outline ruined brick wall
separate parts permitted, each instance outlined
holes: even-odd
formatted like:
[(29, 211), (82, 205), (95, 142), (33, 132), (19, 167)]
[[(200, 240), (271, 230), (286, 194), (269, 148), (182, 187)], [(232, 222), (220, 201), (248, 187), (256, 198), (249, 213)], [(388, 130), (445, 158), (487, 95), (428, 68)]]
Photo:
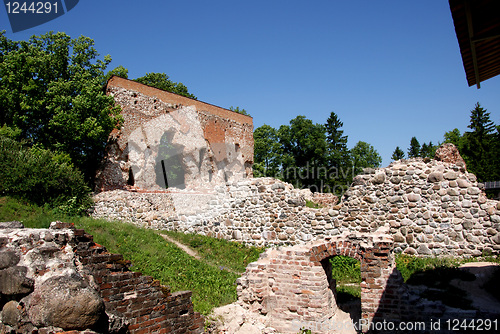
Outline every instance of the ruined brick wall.
[(365, 324), (378, 321), (402, 321), (408, 317), (408, 294), (400, 274), (395, 267), (394, 259), (392, 255), (393, 239), (383, 234), (345, 234), (320, 241), (284, 248), (268, 250), (257, 262), (251, 263), (238, 281), (238, 299), (246, 308), (266, 316), (270, 326), (284, 333), (296, 333), (302, 328), (309, 328), (315, 333), (344, 332), (340, 329), (351, 324), (350, 319), (342, 318), (336, 302), (335, 280), (331, 279), (331, 266), (329, 259), (335, 256), (342, 255), (352, 257), (361, 261), (361, 316)]
[(177, 158), (181, 166), (166, 166), (166, 170), (175, 169), (174, 173), (182, 175), (182, 179), (168, 185), (172, 187), (192, 189), (209, 188), (227, 181), (251, 176), (253, 160), (253, 122), (251, 117), (199, 101), (181, 96), (118, 77), (113, 77), (108, 81), (107, 93), (115, 98), (116, 103), (122, 107), (123, 125), (120, 130), (114, 130), (111, 135), (102, 167), (97, 176), (96, 187), (99, 191), (118, 189), (125, 189), (129, 184), (143, 189), (160, 190), (165, 187), (163, 179), (158, 180), (157, 173), (162, 170), (159, 164), (162, 137), (167, 134), (169, 146), (168, 155)]
[[(93, 237), (81, 229), (75, 229), (72, 224), (53, 222), (50, 229), (4, 228), (0, 227), (0, 254), (4, 258), (9, 254), (16, 254), (18, 265), (12, 268), (27, 268), (18, 272), (27, 276), (18, 275), (11, 280), (11, 285), (28, 286), (25, 282), (32, 282), (29, 289), (11, 291), (13, 296), (5, 296), (9, 291), (0, 283), (0, 309), (4, 317), (0, 317), (0, 332), (11, 333), (11, 329), (20, 333), (52, 333), (75, 329), (75, 324), (71, 328), (61, 327), (67, 322), (56, 319), (59, 329), (55, 328), (50, 319), (32, 323), (35, 313), (34, 297), (30, 299), (30, 294), (35, 295), (44, 282), (56, 277), (64, 277), (71, 273), (72, 277), (83, 277), (102, 298), (106, 315), (102, 319), (108, 323), (100, 323), (93, 329), (103, 333), (112, 328), (114, 332), (144, 333), (203, 333), (204, 320), (202, 316), (193, 310), (190, 290), (172, 293), (150, 277), (129, 270), (130, 261), (125, 261), (120, 254), (110, 254), (104, 247), (93, 242)], [(61, 317), (69, 316), (78, 311), (76, 307), (71, 310), (63, 310)], [(14, 311), (5, 309), (4, 303), (9, 300), (15, 304)], [(9, 321), (14, 313), (19, 313), (18, 319)], [(88, 312), (86, 308), (80, 306), (84, 315)], [(44, 297), (53, 299), (57, 297), (49, 295)], [(21, 317), (27, 313), (29, 317)], [(80, 333), (78, 330), (70, 333)]]

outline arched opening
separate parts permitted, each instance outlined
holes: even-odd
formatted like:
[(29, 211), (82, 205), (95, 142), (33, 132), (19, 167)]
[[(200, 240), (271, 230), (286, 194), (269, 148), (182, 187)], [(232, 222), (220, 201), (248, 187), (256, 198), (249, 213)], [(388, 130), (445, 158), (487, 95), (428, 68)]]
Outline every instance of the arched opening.
[(334, 255), (336, 256), (329, 257), (321, 261), (322, 266), (326, 273), (330, 290), (333, 292), (337, 306), (341, 310), (349, 314), (353, 322), (357, 323), (361, 318), (361, 289), (360, 285), (361, 281), (361, 265), (360, 261), (352, 257), (340, 255)]
[(183, 146), (179, 145), (173, 144), (174, 131), (166, 131), (162, 136), (160, 140), (157, 157), (155, 162), (156, 184), (165, 189), (172, 187), (183, 189), (185, 188), (185, 172), (183, 166)]

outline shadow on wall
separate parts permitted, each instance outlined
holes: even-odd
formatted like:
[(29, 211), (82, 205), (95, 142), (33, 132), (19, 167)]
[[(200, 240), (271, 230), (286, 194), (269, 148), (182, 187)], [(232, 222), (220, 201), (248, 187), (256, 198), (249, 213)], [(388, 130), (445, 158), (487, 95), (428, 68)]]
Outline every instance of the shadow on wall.
[[(395, 269), (389, 280), (380, 300), (380, 305), (374, 315), (372, 322), (361, 322), (366, 333), (498, 333), (500, 322), (500, 302), (496, 300), (487, 292), (482, 289), (484, 285), (484, 279), (491, 271), (491, 267), (478, 268), (474, 274), (457, 268), (440, 267), (430, 270), (420, 271), (411, 275), (406, 284), (401, 282), (401, 274)], [(398, 307), (401, 314), (401, 319), (391, 317), (391, 313), (395, 310), (393, 301), (398, 294), (403, 297)], [(481, 303), (485, 304), (485, 294), (489, 302), (484, 308), (479, 307)], [(496, 280), (494, 289), (498, 290)]]
[(173, 143), (173, 138), (175, 134), (175, 131), (171, 130), (169, 131), (165, 131), (160, 140), (157, 157), (156, 156), (155, 164), (156, 184), (165, 189), (172, 187), (180, 189), (185, 189), (185, 170), (182, 163), (184, 146)]

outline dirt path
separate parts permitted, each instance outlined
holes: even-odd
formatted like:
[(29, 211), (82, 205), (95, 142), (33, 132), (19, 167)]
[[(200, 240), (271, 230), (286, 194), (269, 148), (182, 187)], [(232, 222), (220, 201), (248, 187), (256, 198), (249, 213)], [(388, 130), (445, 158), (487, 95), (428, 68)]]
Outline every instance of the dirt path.
[(178, 247), (180, 248), (189, 255), (193, 257), (198, 260), (201, 260), (201, 258), (196, 251), (174, 239), (167, 235), (159, 233), (159, 235), (169, 242), (173, 243)]
[(192, 257), (207, 264), (207, 265), (211, 266), (220, 270), (224, 270), (237, 275), (241, 276), (242, 274), (241, 272), (237, 272), (229, 268), (212, 263), (201, 258), (197, 252), (188, 246), (176, 240), (169, 236), (164, 234), (158, 233), (161, 236), (167, 241), (175, 244), (176, 246), (180, 248), (186, 253)]

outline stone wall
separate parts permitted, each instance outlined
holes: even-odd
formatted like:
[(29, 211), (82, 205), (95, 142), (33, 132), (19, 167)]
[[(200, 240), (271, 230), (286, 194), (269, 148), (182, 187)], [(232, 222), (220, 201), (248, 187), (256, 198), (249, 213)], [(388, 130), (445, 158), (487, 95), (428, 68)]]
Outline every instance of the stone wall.
[(102, 167), (97, 175), (96, 188), (100, 190), (125, 189), (130, 186), (151, 190), (161, 190), (169, 187), (194, 189), (212, 188), (229, 180), (234, 180), (251, 176), (253, 159), (253, 122), (251, 117), (195, 100), (164, 91), (129, 80), (113, 76), (108, 82), (107, 93), (114, 97), (116, 103), (121, 106), (124, 123), (120, 130), (114, 130), (110, 137)]
[(194, 312), (189, 291), (172, 293), (151, 278), (129, 270), (130, 263), (124, 260), (121, 255), (108, 253), (105, 248), (93, 242), (92, 237), (83, 230), (76, 229), (70, 224), (53, 222), (50, 229), (26, 229), (18, 224), (11, 224), (0, 223), (0, 305), (1, 312), (0, 333), (37, 333), (46, 334), (67, 331), (74, 333), (174, 333), (199, 333), (203, 331), (204, 321), (199, 313)]
[(386, 227), (394, 238), (395, 251), (425, 256), (446, 255), (474, 256), (500, 252), (500, 202), (487, 199), (474, 175), (466, 171), (464, 165), (434, 160), (426, 161), (418, 158), (394, 162), (385, 168), (367, 170), (357, 177), (339, 204), (331, 204), (319, 209), (307, 208), (305, 199), (313, 199), (313, 194), (307, 190), (294, 189), (291, 185), (271, 178), (258, 178), (236, 181), (217, 186), (211, 191), (173, 191), (163, 194), (118, 191), (98, 193), (95, 197), (94, 216), (129, 221), (141, 226), (202, 234), (259, 245), (288, 245), (301, 243), (347, 232), (376, 232), (379, 228)]

